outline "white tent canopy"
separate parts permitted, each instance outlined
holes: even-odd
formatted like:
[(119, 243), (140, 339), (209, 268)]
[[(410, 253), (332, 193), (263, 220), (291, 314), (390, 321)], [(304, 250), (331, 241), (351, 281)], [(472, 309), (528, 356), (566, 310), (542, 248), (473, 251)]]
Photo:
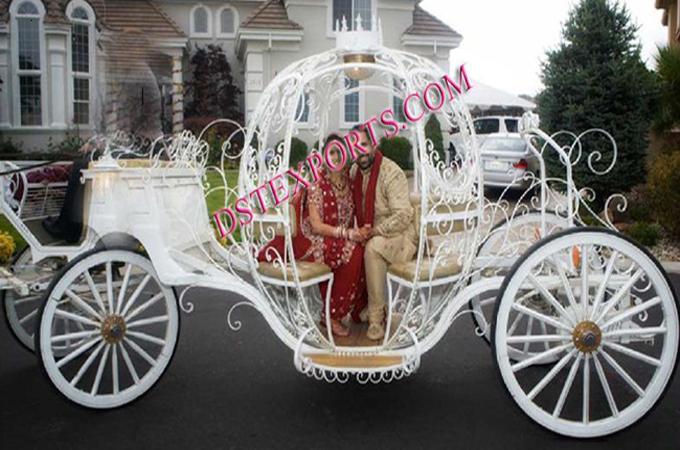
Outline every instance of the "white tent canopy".
[(470, 108), (477, 108), (481, 110), (512, 108), (520, 108), (526, 111), (535, 109), (536, 105), (529, 101), (504, 91), (478, 82), (472, 82), (472, 88), (463, 95), (463, 98)]

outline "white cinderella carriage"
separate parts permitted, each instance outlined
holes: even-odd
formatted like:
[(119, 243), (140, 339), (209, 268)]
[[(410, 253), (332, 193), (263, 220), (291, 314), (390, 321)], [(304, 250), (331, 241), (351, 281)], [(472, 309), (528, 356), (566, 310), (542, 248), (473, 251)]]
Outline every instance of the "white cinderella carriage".
[[(172, 359), (177, 343), (181, 309), (188, 313), (195, 307), (183, 297), (194, 286), (230, 291), (229, 325), (236, 330), (242, 325), (231, 317), (235, 307), (248, 304), (261, 313), (277, 337), (291, 349), (296, 370), (324, 381), (389, 382), (415, 373), (424, 354), (441, 340), (455, 319), (468, 312), (476, 319), (478, 334), (490, 341), (494, 360), (509, 395), (525, 413), (542, 426), (560, 434), (577, 437), (598, 437), (624, 429), (646, 415), (661, 399), (676, 369), (679, 330), (677, 301), (666, 274), (650, 252), (613, 230), (607, 217), (599, 228), (583, 227), (579, 216), (587, 210), (592, 191), (576, 188), (571, 177), (572, 164), (589, 164), (594, 172), (605, 156), (600, 152), (587, 152), (583, 135), (573, 135), (566, 146), (539, 130), (534, 116), (524, 117), (522, 133), (542, 169), (521, 199), (490, 201), (484, 197), (482, 164), (469, 112), (461, 99), (446, 103), (437, 114), (446, 127), (458, 127), (464, 147), (453, 161), (443, 162), (425, 137), (423, 120), (409, 130), (414, 168), (412, 196), (420, 236), (415, 259), (388, 269), (388, 331), (382, 341), (340, 340), (318, 325), (324, 303), (318, 284), (335, 281), (327, 265), (293, 260), (292, 241), (298, 225), (287, 203), (258, 216), (225, 245), (216, 238), (203, 195), (223, 191), (226, 205), (288, 169), (292, 138), (299, 134), (300, 99), (308, 102), (313, 132), (321, 142), (342, 98), (354, 92), (403, 96), (442, 79), (442, 70), (425, 58), (381, 46), (378, 31), (340, 32), (337, 48), (296, 62), (278, 74), (265, 89), (246, 129), (238, 128), (223, 145), (222, 164), (228, 158), (240, 158), (238, 189), (229, 189), (222, 167), (206, 168), (208, 145), (188, 132), (162, 141), (163, 151), (134, 159), (117, 158), (114, 151), (135, 152), (119, 142), (109, 142), (109, 151), (85, 170), (87, 232), (79, 247), (44, 246), (25, 223), (26, 185), (19, 195), (16, 174), (2, 177), (2, 212), (27, 237), (31, 250), (4, 275), (5, 307), (13, 329), (29, 347), (34, 333), (35, 350), (51, 382), (67, 399), (89, 408), (115, 408), (139, 398), (159, 380)], [(551, 152), (563, 162), (563, 180), (547, 179), (542, 157)], [(255, 257), (276, 236), (284, 236), (287, 249), (263, 262)], [(212, 172), (224, 183), (206, 186), (206, 174)], [(600, 173), (605, 174), (615, 161), (616, 148), (612, 141), (612, 159)], [(346, 76), (363, 82), (344, 85)], [(592, 130), (587, 133), (609, 137), (603, 130)], [(16, 312), (30, 303), (29, 313)]]

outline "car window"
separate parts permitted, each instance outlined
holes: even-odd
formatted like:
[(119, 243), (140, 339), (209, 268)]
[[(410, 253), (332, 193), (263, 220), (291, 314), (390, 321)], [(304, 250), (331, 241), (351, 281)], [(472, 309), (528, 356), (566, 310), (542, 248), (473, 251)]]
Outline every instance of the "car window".
[(499, 132), (499, 119), (478, 119), (474, 121), (474, 125), (476, 134), (482, 135), (486, 134), (497, 133)]
[(505, 119), (505, 123), (506, 129), (508, 133), (517, 133), (518, 131), (518, 120), (516, 119)]

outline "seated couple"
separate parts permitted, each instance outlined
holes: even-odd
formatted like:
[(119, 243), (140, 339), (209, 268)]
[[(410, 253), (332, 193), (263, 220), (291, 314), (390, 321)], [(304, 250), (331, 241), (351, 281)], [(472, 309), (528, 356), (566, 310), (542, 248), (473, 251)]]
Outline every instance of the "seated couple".
[[(295, 260), (323, 263), (330, 267), (334, 275), (330, 298), (330, 314), (332, 331), (335, 336), (349, 336), (350, 330), (343, 322), (349, 316), (357, 323), (369, 321), (367, 337), (372, 340), (383, 339), (385, 332), (386, 297), (386, 281), (387, 269), (390, 264), (411, 260), (416, 252), (416, 233), (414, 223), (414, 212), (409, 200), (409, 188), (406, 176), (397, 164), (384, 156), (373, 144), (366, 131), (355, 127), (360, 137), (359, 144), (369, 151), (356, 159), (356, 167), (345, 166), (341, 171), (335, 172), (325, 170), (321, 172), (319, 180), (306, 191), (301, 191), (293, 200), (300, 231), (292, 241)], [(331, 134), (326, 140), (324, 148), (334, 140), (343, 141), (339, 135)], [(338, 150), (329, 154), (335, 164), (339, 164), (341, 157)], [(321, 287), (322, 298), (326, 298), (326, 282)], [(326, 320), (322, 316), (321, 324), (326, 327)], [(259, 257), (263, 261), (266, 247)]]

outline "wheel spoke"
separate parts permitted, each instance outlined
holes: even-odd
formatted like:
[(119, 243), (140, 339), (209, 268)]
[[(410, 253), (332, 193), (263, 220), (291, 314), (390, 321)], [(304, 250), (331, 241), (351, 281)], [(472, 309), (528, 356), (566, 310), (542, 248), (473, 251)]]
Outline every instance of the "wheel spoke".
[(608, 262), (602, 281), (599, 286), (596, 294), (594, 300), (592, 308), (588, 316), (589, 320), (593, 320), (596, 313), (599, 308), (604, 296), (608, 282), (613, 272), (614, 267), (616, 259), (618, 256), (618, 251), (613, 251)]
[(126, 338), (124, 338), (124, 340), (131, 348), (148, 362), (152, 367), (156, 365), (156, 360), (152, 357), (144, 350), (137, 344), (131, 340)]
[(90, 393), (92, 395), (96, 395), (100, 384), (103, 372), (108, 356), (111, 346), (107, 345), (102, 356), (101, 356), (93, 384)]
[(583, 317), (588, 317), (589, 289), (588, 274), (588, 248), (585, 244), (581, 248), (581, 303), (583, 310)]
[(121, 316), (125, 316), (127, 312), (135, 302), (138, 297), (141, 293), (151, 278), (151, 275), (147, 274), (142, 280), (136, 289), (130, 297), (127, 303), (120, 314)]
[(28, 321), (34, 317), (35, 317), (38, 312), (38, 308), (37, 308), (35, 309), (34, 309), (29, 313), (23, 317), (19, 320), (19, 323), (23, 325), (24, 324)]
[(609, 384), (607, 380), (603, 369), (596, 353), (593, 353), (593, 360), (596, 370), (599, 379), (606, 396), (610, 409), (614, 417), (618, 416), (619, 412)]
[(577, 351), (576, 349), (573, 349), (560, 360), (534, 387), (527, 395), (529, 399), (534, 399), (555, 377), (570, 360), (572, 358), (576, 355)]
[(84, 273), (85, 278), (91, 292), (95, 300), (99, 307), (102, 314), (106, 313), (106, 308), (99, 292), (88, 269)]
[(59, 335), (55, 335), (51, 337), (51, 343), (55, 343), (67, 341), (74, 339), (79, 339), (88, 338), (96, 334), (100, 333), (100, 329), (95, 329), (97, 330), (93, 330), (78, 332), (70, 333)]
[(608, 342), (604, 342), (604, 345), (613, 349), (619, 352), (635, 359), (639, 360), (656, 367), (661, 367), (661, 361), (645, 354), (616, 343)]
[(543, 297), (552, 307), (556, 309), (559, 314), (568, 319), (571, 324), (573, 325), (577, 324), (575, 318), (570, 315), (563, 306), (553, 295), (533, 274), (529, 274), (528, 278), (532, 284), (536, 287)]
[(114, 299), (113, 290), (112, 269), (112, 265), (111, 261), (106, 261), (106, 279), (107, 297), (109, 304), (109, 310), (110, 314), (114, 314)]
[(72, 360), (76, 358), (88, 350), (103, 339), (101, 336), (82, 344), (77, 348), (57, 362), (56, 363), (57, 368), (60, 368)]
[(94, 361), (99, 353), (106, 343), (103, 340), (94, 350), (89, 356), (83, 364), (75, 376), (70, 382), (71, 386), (75, 386), (84, 374)]
[(599, 325), (613, 307), (617, 305), (620, 301), (630, 289), (644, 273), (643, 269), (638, 269), (634, 275), (618, 290), (610, 300), (606, 302), (595, 323)]
[(668, 331), (667, 327), (663, 326), (657, 327), (649, 327), (633, 328), (616, 330), (603, 333), (603, 338), (622, 337), (628, 336), (651, 335), (666, 333)]
[(135, 368), (130, 358), (126, 349), (122, 342), (120, 344), (120, 350), (127, 368), (133, 379), (135, 384), (139, 384), (139, 377)]
[(99, 324), (89, 319), (76, 314), (65, 311), (56, 308), (55, 312), (55, 316), (70, 320), (95, 327), (99, 328)]
[(600, 353), (603, 357), (608, 363), (631, 388), (637, 393), (639, 397), (643, 397), (645, 394), (645, 390), (641, 388), (637, 382), (616, 362), (616, 360), (603, 349), (600, 349)]
[(582, 405), (583, 409), (582, 416), (582, 421), (584, 424), (588, 424), (590, 420), (590, 358), (590, 354), (586, 354), (584, 359), (583, 374), (583, 396)]
[(26, 297), (18, 298), (11, 303), (13, 303), (15, 307), (33, 301), (38, 300), (42, 297), (40, 295), (36, 295), (34, 296), (30, 296)]
[(157, 316), (145, 319), (138, 320), (130, 323), (126, 324), (126, 328), (128, 329), (141, 326), (152, 324), (165, 322), (169, 320), (169, 315), (163, 315), (161, 316)]
[(511, 366), (514, 373), (532, 365), (550, 356), (558, 354), (572, 346), (571, 342), (562, 345), (541, 353), (535, 355)]
[[(534, 319), (533, 317), (529, 317), (527, 325), (527, 335), (531, 335), (532, 333), (533, 323)], [(523, 347), (523, 351), (525, 354), (529, 352), (530, 342), (525, 342)]]
[(119, 394), (119, 380), (118, 365), (117, 348), (117, 344), (113, 345), (112, 356), (112, 376), (113, 390), (113, 394)]
[(662, 302), (661, 298), (657, 296), (636, 306), (632, 308), (628, 308), (623, 312), (613, 317), (603, 324), (601, 328), (605, 329), (616, 323), (638, 314), (648, 309), (661, 303)]
[(131, 331), (127, 331), (126, 334), (128, 336), (134, 337), (144, 341), (157, 344), (163, 346), (167, 343), (164, 340), (154, 336), (141, 332)]
[(116, 314), (120, 314), (121, 307), (125, 297), (126, 290), (128, 285), (132, 267), (132, 264), (128, 264), (125, 272), (122, 285), (119, 292), (118, 301), (116, 307)]
[[(546, 335), (548, 334), (546, 325), (544, 322), (540, 322), (541, 332), (544, 334), (542, 335)], [(544, 341), (544, 346), (545, 350), (549, 350), (550, 348), (549, 343), (548, 341)]]
[(551, 317), (545, 315), (518, 303), (514, 303), (512, 307), (516, 310), (528, 316), (533, 317), (538, 320), (543, 322), (556, 328), (565, 330), (571, 332), (570, 328), (561, 322)]
[(582, 359), (583, 355), (580, 353), (572, 365), (564, 385), (557, 402), (553, 411), (553, 416), (558, 418), (561, 413), (563, 407), (574, 380)]
[(92, 307), (83, 300), (70, 289), (66, 289), (65, 293), (69, 298), (73, 304), (74, 304), (84, 312), (96, 318), (101, 321), (102, 319), (101, 315), (95, 311)]
[(515, 318), (511, 324), (510, 328), (508, 330), (507, 335), (511, 337), (514, 333), (521, 320), (524, 315), (518, 313)]
[(573, 311), (577, 311), (577, 302), (574, 296), (573, 291), (570, 284), (563, 267), (561, 263), (552, 255), (551, 259), (556, 268), (560, 279), (565, 290), (569, 304)]
[[(556, 334), (549, 335), (543, 334), (545, 335), (528, 335), (510, 336), (506, 339), (508, 344), (534, 343), (538, 343), (545, 342), (546, 344), (550, 342), (559, 342), (573, 339), (569, 336), (565, 335), (554, 335)], [(549, 347), (545, 349), (549, 351)]]
[(164, 298), (164, 293), (160, 292), (144, 303), (136, 308), (128, 314), (125, 318), (126, 322), (130, 320), (150, 307), (154, 304), (160, 299)]

